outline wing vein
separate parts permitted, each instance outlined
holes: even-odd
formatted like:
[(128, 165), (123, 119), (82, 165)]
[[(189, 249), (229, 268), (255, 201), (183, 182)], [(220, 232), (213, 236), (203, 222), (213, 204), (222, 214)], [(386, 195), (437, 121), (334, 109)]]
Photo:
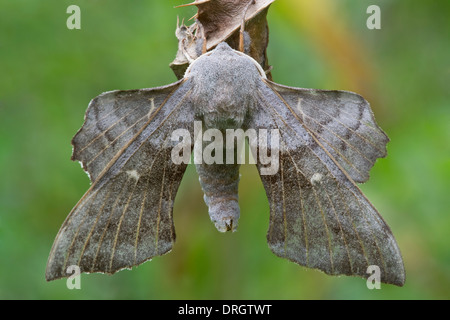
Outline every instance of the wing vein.
[(333, 274), (334, 272), (334, 265), (332, 256), (331, 241), (331, 236), (329, 231), (329, 227), (326, 220), (324, 210), (323, 212), (323, 207), (321, 203), (320, 198), (318, 197), (316, 188), (313, 183), (312, 187), (316, 201), (317, 205), (318, 204), (322, 217), (328, 240), (328, 246), (330, 259), (331, 269)]
[[(131, 125), (119, 134), (115, 139), (111, 141), (103, 148), (90, 160), (86, 163), (86, 166), (88, 166), (94, 161), (102, 154), (108, 149), (121, 137), (127, 132), (131, 130), (133, 128), (147, 116), (142, 116), (144, 117), (139, 118), (135, 123)], [(86, 147), (79, 151), (80, 152), (81, 152), (88, 147), (92, 143), (100, 137), (106, 134), (105, 130), (103, 133), (99, 135), (86, 146)]]
[(126, 183), (122, 184), (121, 190), (114, 203), (109, 214), (107, 222), (105, 226), (98, 244), (96, 254), (93, 261), (91, 269), (91, 273), (93, 271), (95, 267), (95, 263), (97, 262), (98, 255), (105, 236), (106, 232), (111, 220), (114, 210), (122, 195), (125, 189), (125, 187), (128, 183), (131, 178), (128, 177)]
[[(88, 130), (89, 130), (97, 125), (97, 123), (109, 118), (111, 114), (115, 113), (116, 111), (116, 107), (115, 107), (111, 110), (113, 111), (108, 112), (106, 115), (99, 119), (95, 119), (97, 120), (92, 124), (83, 129)], [(126, 116), (130, 114), (134, 111), (140, 107), (141, 107), (139, 104), (138, 106), (134, 108), (123, 116), (122, 118), (117, 121), (119, 121), (126, 117)], [(115, 100), (114, 104), (118, 103)]]
[(282, 199), (283, 211), (283, 222), (284, 242), (284, 252), (285, 258), (287, 255), (287, 229), (286, 210), (285, 198), (284, 183), (284, 177), (283, 162), (281, 158), (280, 160), (281, 182)]
[[(271, 184), (268, 184), (270, 189), (271, 201), (269, 201), (270, 208), (271, 212), (273, 212), (273, 208), (275, 201), (275, 193), (274, 188), (272, 188)], [(270, 215), (270, 225), (268, 237), (272, 242), (273, 237), (274, 219), (274, 215)]]
[(365, 259), (367, 264), (367, 268), (370, 265), (368, 260), (366, 252), (365, 247), (357, 230), (354, 222), (350, 213), (348, 205), (345, 199), (342, 194), (340, 184), (338, 184), (337, 187), (338, 187), (338, 191), (340, 195), (340, 198), (343, 199), (343, 202), (345, 206), (347, 215), (349, 219), (351, 222), (353, 229), (354, 230), (359, 242)]
[(300, 183), (299, 178), (299, 174), (300, 174), (306, 179), (305, 175), (304, 174), (297, 166), (291, 154), (287, 148), (286, 149), (287, 151), (291, 160), (294, 165), (296, 174), (296, 180), (298, 185), (300, 196), (300, 206), (302, 217), (302, 223), (304, 232), (304, 236), (306, 255), (306, 266), (308, 266), (309, 262), (309, 246), (307, 234), (307, 230), (306, 217), (304, 211), (303, 201), (303, 197)]
[[(172, 183), (170, 185), (168, 189), (169, 192), (169, 196), (168, 203), (172, 203), (172, 189), (175, 182), (175, 179), (172, 179)], [(169, 207), (168, 211), (169, 209), (168, 215), (169, 213), (170, 222), (169, 222), (173, 227), (173, 213), (169, 211), (171, 210)], [(172, 228), (171, 233), (171, 240), (172, 246), (174, 243), (174, 231)]]
[(66, 269), (68, 260), (71, 254), (71, 251), (74, 244), (81, 228), (92, 207), (94, 201), (97, 196), (98, 193), (95, 193), (94, 198), (90, 203), (85, 215), (84, 216), (82, 220), (82, 221), (78, 227), (76, 232), (72, 238), (71, 244), (67, 250), (67, 254), (63, 265), (63, 273), (65, 269)]
[[(148, 125), (154, 118), (158, 113), (172, 94), (172, 92), (169, 96), (158, 108), (153, 114), (153, 115), (139, 131), (113, 158), (98, 176), (98, 177), (95, 181), (91, 187), (91, 189), (95, 188), (99, 188), (105, 183), (103, 178), (104, 176), (124, 153), (128, 148), (137, 138), (148, 126)], [(185, 100), (188, 95), (193, 89), (189, 89), (186, 93), (180, 100), (180, 101), (175, 107), (153, 131), (141, 142), (140, 146), (136, 148), (133, 152), (128, 158), (122, 166), (126, 164), (129, 160), (140, 148), (157, 130), (161, 128), (161, 127), (167, 120), (181, 105)]]
[(134, 265), (136, 264), (137, 260), (137, 251), (139, 236), (141, 224), (144, 208), (149, 190), (150, 183), (150, 179), (148, 179), (146, 191), (144, 194), (143, 199), (141, 203), (141, 205), (138, 222), (136, 232), (135, 242), (134, 251)]
[[(135, 110), (139, 108), (141, 106), (138, 106), (127, 113), (122, 117), (115, 122), (110, 125), (107, 129), (105, 129), (100, 133), (96, 135), (84, 146), (77, 152), (82, 152), (99, 138), (104, 135), (105, 135), (107, 131), (111, 130), (114, 127), (120, 122), (135, 111)], [(133, 127), (146, 116), (139, 118), (136, 122), (128, 127), (127, 130), (124, 130), (121, 135), (125, 132), (132, 127)], [(87, 132), (90, 128), (96, 126), (94, 125), (96, 124), (92, 125), (88, 128), (83, 128), (82, 130)], [(112, 142), (113, 143), (116, 139)], [(112, 113), (111, 111), (110, 114)]]
[[(374, 144), (356, 131), (351, 128), (344, 123), (340, 121), (339, 120), (339, 119), (335, 117), (313, 104), (313, 107), (320, 112), (321, 112), (334, 119), (346, 128), (351, 131), (356, 135), (379, 151), (379, 152), (384, 153), (384, 151), (380, 149), (379, 148), (376, 144)], [(381, 133), (384, 137), (385, 136), (383, 133), (379, 128), (378, 130), (370, 126), (358, 119), (351, 117), (346, 119), (352, 120), (351, 119), (358, 121), (359, 123), (372, 130), (377, 134)], [(341, 109), (338, 111), (348, 114), (345, 110)], [(307, 117), (311, 118), (308, 114)]]
[[(325, 191), (328, 201), (330, 204), (332, 208), (338, 223), (344, 243), (346, 249), (350, 267), (351, 273), (353, 273), (352, 261), (351, 259), (349, 250), (345, 235), (344, 231), (343, 230), (342, 225), (334, 205), (332, 201), (328, 192), (324, 186), (323, 189)], [(335, 180), (336, 184), (338, 184), (337, 180), (336, 182)]]
[(78, 262), (78, 265), (80, 265), (81, 260), (83, 256), (85, 250), (89, 241), (92, 236), (94, 230), (99, 220), (99, 219), (103, 212), (104, 206), (105, 206), (107, 201), (109, 198), (111, 192), (111, 188), (110, 187), (106, 196), (105, 200), (104, 200), (99, 212), (97, 215), (96, 220), (90, 231), (88, 236), (83, 246), (83, 248), (80, 254)]
[[(336, 137), (341, 141), (348, 145), (349, 147), (359, 154), (370, 164), (372, 164), (372, 161), (365, 156), (361, 151), (351, 144), (350, 143), (335, 132), (327, 127), (327, 126), (322, 125), (321, 123), (317, 121), (313, 118), (307, 115), (306, 116), (311, 119), (318, 124), (323, 128), (332, 134)], [(359, 172), (360, 172), (357, 168), (353, 167), (355, 166), (337, 150), (333, 147), (331, 146), (331, 142), (321, 136), (322, 139), (327, 142), (327, 144), (331, 147), (349, 163), (353, 168)]]
[(161, 185), (161, 189), (159, 201), (158, 212), (156, 227), (157, 226), (156, 232), (155, 247), (155, 252), (158, 253), (158, 247), (159, 235), (159, 231), (161, 219), (161, 214), (162, 202), (164, 187), (165, 173), (166, 167), (164, 162), (163, 175)]
[(117, 228), (114, 241), (112, 250), (111, 255), (109, 270), (112, 271), (112, 266), (118, 240), (118, 238), (123, 220), (128, 209), (129, 205), (129, 204), (134, 193), (137, 185), (139, 181), (137, 178), (130, 194), (122, 212)]
[[(140, 146), (133, 151), (133, 152), (128, 158), (122, 166), (126, 165), (128, 162), (134, 155), (142, 146), (157, 130), (161, 128), (161, 127), (172, 115), (172, 114), (180, 108), (182, 104), (185, 100), (192, 89), (190, 89), (183, 97), (178, 104), (167, 116), (158, 126), (158, 127), (153, 130), (151, 134), (142, 141)], [(129, 147), (136, 137), (140, 135), (142, 132), (147, 126), (148, 125), (144, 125), (140, 132), (131, 140), (129, 144), (122, 149), (123, 150), (124, 150)], [(111, 162), (115, 161), (113, 160), (117, 160), (124, 152), (120, 152), (120, 154), (117, 158), (117, 159), (113, 159)], [(111, 169), (110, 168), (109, 164), (107, 169)], [(151, 120), (150, 120), (146, 123), (148, 124)]]
[[(138, 223), (136, 234), (135, 249), (135, 262), (136, 260), (137, 254), (137, 250), (139, 235), (140, 230), (141, 222), (142, 217), (145, 203), (146, 202), (147, 192), (146, 192), (144, 196), (144, 198), (141, 205), (140, 214), (139, 218)], [(148, 176), (150, 177), (154, 166), (155, 161), (157, 160), (159, 155), (164, 149), (165, 143), (163, 147), (163, 148), (160, 149), (153, 160), (149, 170), (148, 172)], [(146, 190), (148, 191), (150, 189), (148, 188), (150, 185), (150, 178), (148, 181), (147, 188)]]
[[(375, 244), (379, 255), (383, 265), (383, 270), (385, 274), (386, 272), (386, 265), (379, 245), (373, 232), (371, 228), (370, 227), (367, 229), (369, 229), (371, 236)], [(356, 195), (354, 194), (352, 195), (354, 195), (359, 207), (361, 211), (365, 221), (367, 225), (370, 226), (369, 220), (368, 220), (366, 215), (361, 205), (360, 201)]]

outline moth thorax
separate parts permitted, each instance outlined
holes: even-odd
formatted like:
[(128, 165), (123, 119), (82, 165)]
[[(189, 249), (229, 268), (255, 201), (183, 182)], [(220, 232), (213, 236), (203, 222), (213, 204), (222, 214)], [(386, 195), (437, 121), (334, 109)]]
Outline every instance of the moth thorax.
[(217, 96), (213, 99), (199, 103), (206, 107), (199, 110), (199, 114), (203, 120), (206, 128), (213, 128), (221, 130), (241, 128), (247, 114), (249, 110), (253, 108), (252, 100), (243, 100), (245, 99), (237, 100), (232, 97), (223, 95), (223, 92), (218, 91)]
[(220, 129), (241, 127), (245, 117), (249, 111), (253, 109), (256, 100), (254, 96), (257, 87), (258, 81), (261, 81), (261, 74), (254, 62), (251, 58), (239, 54), (224, 44), (216, 49), (209, 55), (203, 56), (196, 60), (188, 70), (186, 77), (191, 79), (194, 83), (194, 89), (191, 95), (197, 114), (203, 117), (207, 127)]

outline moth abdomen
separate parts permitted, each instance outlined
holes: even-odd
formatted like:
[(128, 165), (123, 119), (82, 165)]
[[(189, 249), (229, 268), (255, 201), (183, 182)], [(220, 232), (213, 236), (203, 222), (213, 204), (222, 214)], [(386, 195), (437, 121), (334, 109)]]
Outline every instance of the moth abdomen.
[(204, 195), (204, 200), (208, 207), (211, 220), (220, 232), (235, 231), (237, 227), (240, 214), (238, 199), (238, 186), (240, 177), (239, 172), (239, 164), (207, 164), (204, 163), (195, 165), (199, 175), (199, 179)]

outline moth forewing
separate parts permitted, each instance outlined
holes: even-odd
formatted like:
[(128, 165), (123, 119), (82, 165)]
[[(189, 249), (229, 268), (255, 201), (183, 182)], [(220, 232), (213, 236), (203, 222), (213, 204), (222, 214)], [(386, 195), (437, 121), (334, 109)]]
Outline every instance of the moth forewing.
[(268, 85), (273, 89), (293, 114), (333, 157), (355, 182), (366, 182), (369, 178), (369, 172), (378, 158), (382, 158), (387, 155), (386, 146), (389, 141), (388, 137), (377, 124), (369, 104), (364, 98), (357, 94), (346, 91), (293, 88), (267, 81)]
[(85, 123), (74, 139), (74, 149), (75, 159), (83, 161), (94, 179), (91, 187), (71, 212), (58, 233), (49, 256), (46, 274), (47, 281), (69, 276), (66, 272), (67, 267), (74, 265), (80, 266), (81, 272), (94, 272), (113, 273), (125, 268), (129, 268), (169, 251), (172, 247), (175, 237), (172, 215), (174, 199), (186, 167), (185, 163), (175, 164), (172, 160), (172, 147), (171, 134), (175, 128), (188, 130), (192, 135), (193, 128), (191, 124), (194, 120), (194, 113), (189, 97), (192, 91), (192, 82), (182, 81), (172, 85), (160, 88), (111, 92), (100, 96), (91, 103), (88, 109)]
[[(294, 111), (296, 104), (289, 103), (310, 99), (305, 89), (296, 89), (296, 99), (286, 100), (273, 88), (277, 85), (267, 81), (261, 81), (258, 88), (258, 108), (254, 116), (252, 125), (256, 127), (275, 127), (279, 129), (281, 137), (280, 170), (274, 177), (260, 174), (269, 200), (271, 211), (270, 223), (267, 237), (269, 246), (274, 253), (304, 266), (318, 269), (332, 275), (356, 275), (367, 278), (367, 268), (372, 265), (378, 265), (382, 272), (381, 281), (401, 286), (405, 280), (403, 263), (398, 246), (391, 231), (374, 207), (361, 192), (347, 172), (322, 144), (320, 132), (315, 132), (306, 127), (302, 118)], [(335, 104), (335, 91), (332, 95), (321, 99), (321, 105)], [(259, 163), (257, 168), (261, 171), (262, 167)]]

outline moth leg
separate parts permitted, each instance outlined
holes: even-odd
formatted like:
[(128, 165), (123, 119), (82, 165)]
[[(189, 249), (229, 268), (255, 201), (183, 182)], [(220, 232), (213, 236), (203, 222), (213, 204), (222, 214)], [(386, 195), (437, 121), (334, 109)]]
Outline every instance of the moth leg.
[(198, 27), (196, 35), (197, 33), (200, 34), (197, 38), (201, 38), (202, 44), (202, 55), (206, 53), (207, 51), (207, 45), (206, 34), (203, 26), (200, 21), (196, 20), (196, 23)]
[(182, 39), (181, 42), (181, 46), (180, 44), (183, 53), (187, 60), (188, 60), (189, 64), (191, 64), (196, 59), (193, 59), (187, 51), (185, 45), (185, 40), (187, 39)]
[(248, 11), (251, 5), (255, 4), (256, 2), (255, 0), (251, 0), (246, 7), (244, 11), (243, 17), (240, 30), (239, 45), (239, 51), (244, 53), (245, 49), (244, 44), (244, 40), (245, 22), (245, 18)]
[(177, 16), (177, 26), (175, 34), (179, 42), (178, 48), (178, 52), (181, 52), (184, 57), (188, 62), (189, 64), (193, 62), (195, 60), (188, 52), (186, 48), (186, 42), (188, 43), (192, 42), (194, 37), (191, 30), (191, 27), (187, 27), (184, 23), (184, 18), (181, 22), (181, 26), (179, 16)]

